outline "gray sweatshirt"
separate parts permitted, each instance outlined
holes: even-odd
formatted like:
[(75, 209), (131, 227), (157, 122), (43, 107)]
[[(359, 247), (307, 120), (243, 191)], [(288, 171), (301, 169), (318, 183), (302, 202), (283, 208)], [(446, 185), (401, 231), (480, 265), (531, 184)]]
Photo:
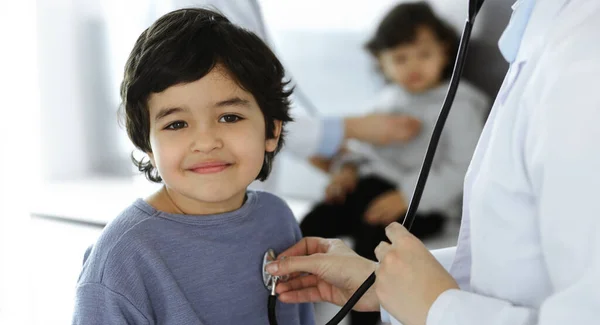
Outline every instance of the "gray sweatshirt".
[[(270, 248), (279, 253), (296, 243), (302, 236), (292, 212), (284, 201), (273, 195), (265, 192), (247, 191), (248, 198), (240, 209), (227, 213), (201, 216), (171, 214), (158, 211), (141, 199), (136, 201), (111, 223), (107, 226), (87, 257), (78, 282), (73, 325), (126, 325), (177, 325), (268, 324), (267, 299), (269, 292), (264, 286), (262, 278), (262, 262), (264, 253)], [(277, 302), (277, 316), (280, 324), (314, 325), (313, 307), (309, 304), (286, 304)]]

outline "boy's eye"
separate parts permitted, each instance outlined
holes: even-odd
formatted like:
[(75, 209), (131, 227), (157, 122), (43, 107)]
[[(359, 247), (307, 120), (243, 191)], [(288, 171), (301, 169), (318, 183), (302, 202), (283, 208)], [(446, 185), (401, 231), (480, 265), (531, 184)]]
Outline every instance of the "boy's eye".
[(224, 115), (219, 118), (219, 122), (226, 123), (234, 123), (240, 121), (242, 118), (239, 116), (231, 114), (227, 114), (229, 115)]
[(165, 129), (170, 130), (175, 130), (187, 127), (187, 123), (183, 121), (176, 121), (166, 126)]

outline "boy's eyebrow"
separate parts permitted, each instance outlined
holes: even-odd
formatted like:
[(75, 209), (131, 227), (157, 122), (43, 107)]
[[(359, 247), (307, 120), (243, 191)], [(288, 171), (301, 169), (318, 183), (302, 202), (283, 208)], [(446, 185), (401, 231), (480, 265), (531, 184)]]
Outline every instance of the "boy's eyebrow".
[[(244, 107), (250, 107), (250, 101), (239, 97), (234, 97), (215, 103), (213, 107), (241, 106)], [(169, 108), (163, 108), (159, 110), (155, 117), (155, 122), (169, 115), (186, 111), (186, 109), (179, 107), (173, 107)]]
[(169, 115), (176, 113), (182, 112), (186, 111), (183, 108), (179, 107), (174, 107), (170, 108), (163, 108), (159, 110), (155, 117), (155, 121), (157, 121)]
[(241, 97), (233, 97), (219, 102), (218, 102), (213, 106), (218, 107), (235, 106), (239, 106), (250, 107), (250, 103), (248, 100), (240, 98)]

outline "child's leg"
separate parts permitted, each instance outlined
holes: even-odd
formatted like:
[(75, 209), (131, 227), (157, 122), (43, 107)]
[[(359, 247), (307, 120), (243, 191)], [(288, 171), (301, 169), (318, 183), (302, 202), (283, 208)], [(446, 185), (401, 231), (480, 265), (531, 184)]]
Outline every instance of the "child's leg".
[(349, 224), (345, 221), (346, 211), (344, 204), (332, 204), (322, 202), (315, 206), (302, 220), (300, 224), (301, 233), (304, 237), (313, 236), (328, 238), (333, 238), (350, 234), (350, 229)]
[(385, 193), (397, 189), (392, 184), (379, 177), (371, 176), (360, 180), (356, 190), (347, 198), (348, 206), (348, 210), (351, 211), (352, 217), (355, 221), (352, 225), (351, 235), (355, 242), (354, 250), (360, 255), (372, 260), (376, 260), (374, 252), (374, 248), (381, 240), (381, 235), (385, 236), (385, 228), (379, 225), (372, 225), (364, 221), (364, 215), (371, 202), (376, 198)]
[[(433, 213), (423, 214), (418, 213), (414, 221), (410, 231), (414, 236), (422, 240), (426, 239), (439, 234), (443, 231), (445, 224), (447, 220), (447, 216), (441, 213), (437, 213)], [(402, 222), (404, 217), (404, 216), (399, 218), (398, 222)]]
[(363, 312), (351, 311), (350, 316), (350, 325), (375, 325), (379, 323), (381, 319), (381, 316), (379, 312)]

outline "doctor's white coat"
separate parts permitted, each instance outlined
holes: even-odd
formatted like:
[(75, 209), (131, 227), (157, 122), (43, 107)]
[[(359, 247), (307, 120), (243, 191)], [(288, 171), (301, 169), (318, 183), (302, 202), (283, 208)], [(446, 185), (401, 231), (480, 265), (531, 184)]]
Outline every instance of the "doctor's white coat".
[(450, 290), (440, 295), (429, 311), (426, 325), (526, 325), (600, 324), (600, 83), (600, 0), (537, 0), (515, 60), (511, 66), (481, 137), (465, 180), (464, 214), (456, 256), (450, 271), (464, 290)]

